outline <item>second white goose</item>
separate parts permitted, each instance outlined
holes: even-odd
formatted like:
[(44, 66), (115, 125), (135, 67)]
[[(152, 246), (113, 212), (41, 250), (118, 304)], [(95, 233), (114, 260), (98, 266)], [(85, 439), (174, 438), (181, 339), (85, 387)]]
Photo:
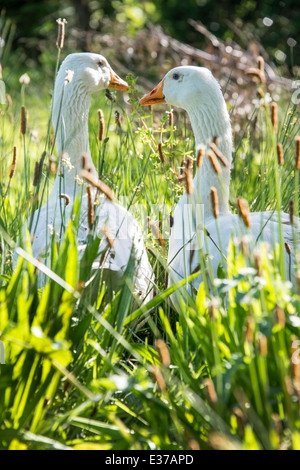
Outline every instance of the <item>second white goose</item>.
[[(219, 264), (226, 260), (227, 248), (232, 235), (240, 236), (244, 233), (250, 233), (240, 216), (229, 211), (230, 168), (232, 163), (232, 133), (230, 120), (225, 101), (218, 82), (207, 68), (190, 66), (181, 66), (170, 70), (158, 85), (140, 100), (140, 105), (152, 105), (160, 103), (165, 103), (182, 108), (188, 112), (195, 138), (197, 152), (202, 148), (204, 156), (201, 165), (197, 169), (193, 182), (194, 190), (193, 194), (184, 193), (174, 210), (173, 221), (169, 243), (168, 264), (170, 269), (169, 284), (186, 278), (192, 273), (198, 270), (200, 265), (199, 248), (203, 248), (204, 257), (209, 254), (214, 275), (216, 278)], [(288, 243), (293, 249), (293, 231), (288, 214), (266, 211), (249, 214), (252, 237), (253, 241), (264, 241), (274, 246), (280, 239), (279, 221), (281, 226), (283, 241)], [(219, 164), (218, 172), (213, 166), (206, 154), (210, 148), (212, 142), (218, 137), (218, 148), (225, 158), (224, 162)], [(215, 188), (219, 203), (219, 216), (216, 222), (211, 201), (211, 187)], [(292, 256), (285, 252), (285, 268), (287, 275), (294, 261)], [(200, 276), (191, 283), (197, 289), (203, 277)]]

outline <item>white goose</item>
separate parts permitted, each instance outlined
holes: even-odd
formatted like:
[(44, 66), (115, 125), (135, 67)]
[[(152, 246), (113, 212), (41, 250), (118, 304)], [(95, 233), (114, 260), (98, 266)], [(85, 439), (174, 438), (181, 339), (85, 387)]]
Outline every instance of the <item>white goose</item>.
[[(233, 234), (239, 236), (244, 233), (249, 233), (242, 219), (236, 214), (232, 214), (229, 209), (230, 166), (232, 162), (232, 133), (230, 120), (225, 101), (219, 84), (208, 69), (200, 67), (188, 66), (180, 66), (169, 71), (158, 86), (140, 100), (140, 105), (153, 105), (159, 103), (167, 103), (184, 109), (188, 113), (195, 137), (196, 149), (203, 148), (205, 154), (212, 142), (218, 136), (218, 147), (228, 162), (227, 166), (220, 163), (220, 173), (216, 172), (209, 158), (205, 155), (200, 166), (197, 170), (193, 181), (194, 189), (192, 194), (184, 194), (176, 206), (173, 215), (174, 220), (169, 242), (168, 265), (170, 269), (169, 284), (182, 280), (200, 268), (199, 246), (203, 248), (204, 257), (209, 254), (213, 274), (216, 278), (218, 267), (220, 262), (224, 264), (230, 239)], [(277, 212), (268, 211), (262, 212), (250, 213), (250, 222), (253, 241), (265, 241), (274, 246), (279, 239), (279, 216)], [(283, 240), (293, 246), (293, 231), (288, 214), (280, 213)], [(219, 204), (219, 216), (216, 222), (211, 201), (211, 187), (216, 188)], [(294, 257), (285, 253), (285, 270), (288, 275)], [(191, 283), (197, 289), (203, 277), (200, 276)], [(207, 230), (203, 232), (203, 224)], [(208, 232), (210, 236), (203, 236)]]
[[(80, 257), (85, 249), (89, 231), (88, 216), (88, 198), (85, 184), (78, 184), (82, 173), (83, 157), (85, 154), (85, 167), (92, 179), (98, 181), (98, 175), (92, 160), (89, 146), (88, 119), (91, 93), (109, 88), (124, 91), (128, 90), (128, 84), (115, 73), (103, 56), (92, 53), (75, 53), (67, 56), (61, 65), (55, 83), (52, 111), (52, 122), (56, 135), (57, 153), (62, 156), (53, 188), (45, 205), (35, 211), (31, 228), (33, 256), (40, 259), (50, 267), (51, 236), (49, 226), (56, 235), (57, 239), (61, 240), (68, 221), (72, 212), (75, 199), (79, 196), (81, 200), (80, 217), (78, 236), (78, 249)], [(101, 240), (98, 257), (93, 264), (95, 271), (101, 268), (109, 290), (117, 290), (122, 282), (122, 277), (128, 265), (130, 256), (134, 257), (135, 279), (134, 295), (143, 301), (149, 299), (151, 288), (152, 271), (145, 248), (141, 229), (132, 215), (119, 204), (110, 200), (103, 193), (97, 193), (97, 188), (91, 187), (92, 199), (100, 198), (100, 204), (94, 208), (96, 225), (94, 232)], [(41, 275), (39, 284), (44, 285), (45, 279)], [(62, 199), (61, 195), (65, 195), (69, 203)]]

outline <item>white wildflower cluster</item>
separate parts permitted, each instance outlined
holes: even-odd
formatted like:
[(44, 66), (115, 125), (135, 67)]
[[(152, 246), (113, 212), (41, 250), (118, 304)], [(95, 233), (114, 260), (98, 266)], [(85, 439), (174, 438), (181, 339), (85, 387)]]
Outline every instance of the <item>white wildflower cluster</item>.
[(26, 73), (25, 73), (19, 78), (19, 82), (23, 85), (28, 85), (30, 82), (30, 78), (28, 74)]
[(62, 165), (66, 167), (69, 170), (67, 171), (71, 171), (74, 167), (71, 162), (69, 154), (67, 152), (63, 152), (61, 156), (61, 161)]

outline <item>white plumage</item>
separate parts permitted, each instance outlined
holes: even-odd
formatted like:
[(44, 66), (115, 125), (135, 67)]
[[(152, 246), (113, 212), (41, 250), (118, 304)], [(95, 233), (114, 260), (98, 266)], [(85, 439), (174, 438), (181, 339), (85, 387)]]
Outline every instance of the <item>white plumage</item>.
[[(81, 257), (86, 245), (89, 231), (88, 218), (88, 197), (86, 191), (86, 184), (80, 184), (83, 161), (82, 155), (85, 155), (85, 168), (93, 180), (98, 181), (98, 175), (92, 160), (89, 146), (88, 119), (91, 93), (108, 88), (124, 91), (128, 90), (128, 84), (115, 74), (105, 58), (101, 55), (89, 53), (75, 53), (67, 56), (61, 66), (56, 79), (53, 97), (52, 122), (56, 135), (56, 144), (60, 162), (53, 188), (45, 205), (35, 212), (31, 229), (33, 256), (43, 260), (44, 264), (50, 267), (50, 255), (51, 231), (55, 232), (57, 239), (61, 240), (73, 209), (74, 202), (78, 196), (81, 200), (80, 217), (78, 237), (78, 250)], [(94, 206), (96, 225), (93, 232), (101, 238), (99, 253), (92, 266), (96, 270), (102, 269), (110, 291), (118, 289), (131, 255), (134, 260), (134, 295), (142, 301), (147, 300), (152, 296), (151, 289), (152, 271), (144, 244), (142, 232), (136, 220), (125, 208), (109, 199), (95, 188), (91, 186), (91, 191), (93, 202), (98, 196), (99, 204)], [(41, 286), (46, 281), (42, 275), (40, 279)], [(67, 195), (69, 205), (61, 195)]]
[[(240, 216), (230, 213), (229, 204), (230, 169), (232, 161), (232, 133), (230, 120), (225, 101), (219, 84), (208, 69), (200, 67), (182, 66), (169, 71), (159, 85), (141, 99), (140, 105), (152, 105), (158, 103), (167, 103), (185, 109), (189, 116), (195, 137), (197, 151), (202, 147), (205, 155), (216, 137), (218, 138), (218, 148), (226, 158), (228, 165), (219, 163), (221, 171), (217, 174), (206, 154), (197, 171), (193, 181), (194, 191), (191, 195), (186, 193), (181, 197), (174, 211), (173, 217), (174, 221), (169, 242), (168, 264), (170, 269), (169, 284), (186, 278), (195, 271), (199, 270), (200, 263), (199, 248), (203, 248), (204, 259), (208, 254), (214, 275), (216, 278), (219, 263), (225, 263), (228, 245), (232, 235), (241, 236), (250, 233)], [(251, 250), (257, 241), (264, 241), (274, 247), (279, 240), (279, 216), (281, 220), (283, 240), (293, 247), (293, 228), (290, 223), (290, 218), (288, 214), (268, 211), (262, 212), (250, 213), (252, 243), (250, 243)], [(219, 202), (219, 218), (215, 219), (211, 202), (211, 187), (216, 188)], [(294, 261), (294, 257), (285, 253), (285, 267), (287, 276)], [(200, 276), (191, 283), (195, 288), (199, 287), (202, 277)], [(205, 236), (206, 230), (210, 236)]]

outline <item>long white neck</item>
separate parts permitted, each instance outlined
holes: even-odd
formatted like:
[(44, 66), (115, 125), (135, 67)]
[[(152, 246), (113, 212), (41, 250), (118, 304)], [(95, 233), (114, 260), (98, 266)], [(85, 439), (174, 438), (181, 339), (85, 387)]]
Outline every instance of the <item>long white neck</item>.
[[(54, 130), (56, 134), (56, 141), (57, 151), (60, 158), (60, 162), (54, 186), (50, 196), (56, 198), (62, 193), (67, 194), (72, 200), (81, 188), (76, 180), (76, 176), (80, 176), (82, 168), (82, 155), (85, 154), (87, 159), (86, 165), (90, 170), (92, 175), (97, 176), (96, 170), (92, 160), (89, 146), (88, 127), (88, 116), (90, 105), (90, 97), (82, 85), (70, 82), (54, 89), (54, 96), (52, 122)], [(65, 162), (69, 157), (69, 163)]]
[(221, 172), (217, 174), (206, 154), (203, 159), (202, 165), (198, 168), (194, 179), (195, 197), (199, 197), (202, 204), (204, 204), (204, 215), (206, 220), (213, 216), (210, 194), (212, 185), (217, 189), (220, 215), (225, 214), (229, 212), (229, 197), (230, 175), (230, 169), (232, 161), (232, 134), (230, 120), (225, 101), (221, 93), (217, 96), (214, 96), (214, 100), (210, 100), (209, 104), (197, 103), (197, 100), (187, 109), (195, 137), (196, 145), (196, 149), (201, 146), (208, 150), (212, 141), (216, 136), (218, 139), (218, 147), (228, 161), (228, 167), (225, 167), (220, 161)]

